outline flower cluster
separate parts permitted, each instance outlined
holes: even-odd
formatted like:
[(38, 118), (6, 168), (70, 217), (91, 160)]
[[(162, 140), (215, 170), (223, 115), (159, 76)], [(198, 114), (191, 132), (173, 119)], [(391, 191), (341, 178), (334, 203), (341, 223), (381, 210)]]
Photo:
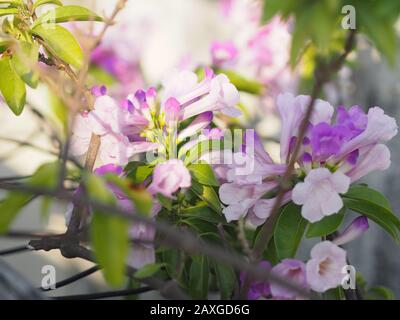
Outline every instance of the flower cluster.
[[(378, 107), (371, 108), (367, 115), (358, 105), (347, 110), (343, 107), (339, 107), (334, 121), (334, 109), (327, 101), (317, 100), (315, 104), (315, 109), (310, 120), (305, 137), (301, 142), (300, 154), (296, 162), (296, 170), (293, 179), (293, 189), (285, 194), (283, 205), (291, 201), (302, 206), (302, 216), (310, 222), (316, 222), (327, 216), (337, 213), (343, 206), (343, 202), (340, 196), (348, 191), (350, 184), (356, 181), (375, 170), (386, 170), (390, 165), (390, 151), (383, 143), (388, 141), (396, 135), (398, 131), (396, 121), (392, 118), (384, 114), (383, 110)], [(290, 94), (281, 94), (276, 101), (282, 122), (281, 149), (281, 164), (274, 164), (270, 156), (266, 153), (256, 136), (254, 159), (255, 166), (253, 173), (258, 177), (258, 181), (245, 179), (240, 176), (230, 175), (220, 189), (220, 195), (222, 202), (229, 206), (223, 210), (228, 221), (237, 220), (247, 216), (250, 222), (257, 226), (263, 224), (270, 214), (276, 199), (270, 196), (276, 188), (280, 178), (292, 156), (299, 132), (299, 127), (305, 116), (306, 110), (311, 98), (307, 96), (294, 96)]]

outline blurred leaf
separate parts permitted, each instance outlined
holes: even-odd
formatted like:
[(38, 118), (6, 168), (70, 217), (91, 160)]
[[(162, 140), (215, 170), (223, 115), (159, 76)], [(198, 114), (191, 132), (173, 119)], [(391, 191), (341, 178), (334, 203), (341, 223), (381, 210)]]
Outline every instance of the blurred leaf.
[(11, 63), (14, 69), (25, 83), (33, 88), (37, 88), (39, 81), (39, 75), (32, 70), (38, 60), (39, 47), (36, 43), (32, 44), (24, 41), (20, 41), (19, 45), (11, 59)]
[(53, 201), (54, 200), (50, 197), (45, 197), (47, 196), (43, 197), (42, 198), (40, 210), (41, 215), (41, 219), (44, 221), (48, 219), (50, 212), (50, 208)]
[(192, 178), (201, 184), (210, 186), (214, 186), (219, 187), (219, 183), (215, 176), (215, 175), (212, 168), (209, 164), (203, 163), (201, 164), (193, 164), (188, 167), (189, 171), (191, 172)]
[(339, 213), (328, 216), (319, 221), (315, 223), (310, 224), (307, 230), (306, 235), (307, 238), (322, 237), (329, 235), (338, 230), (338, 229), (341, 225), (343, 221), (345, 212), (345, 209), (342, 209)]
[(237, 280), (236, 274), (233, 268), (229, 266), (215, 262), (214, 264), (214, 268), (216, 275), (218, 286), (220, 292), (220, 296), (221, 300), (230, 300), (232, 299), (233, 291), (234, 291)]
[(191, 296), (195, 299), (206, 299), (208, 295), (209, 273), (210, 273), (209, 268), (208, 258), (203, 256), (193, 256), (192, 258), (193, 260), (190, 268), (189, 281), (189, 292)]
[(11, 64), (11, 59), (8, 57), (2, 57), (0, 60), (0, 90), (4, 98), (8, 105), (15, 115), (20, 115), (23, 111), (25, 106), (26, 100), (26, 89), (25, 84), (19, 76), (14, 69)]
[(8, 4), (12, 6), (20, 6), (24, 5), (23, 0), (0, 0), (0, 4)]
[(147, 216), (150, 214), (153, 204), (153, 199), (150, 193), (143, 189), (133, 189), (129, 180), (124, 179), (112, 174), (105, 174), (105, 179), (110, 182), (117, 186), (126, 196), (132, 200), (138, 213)]
[[(117, 287), (124, 284), (126, 267), (125, 263), (128, 255), (129, 245), (129, 237), (128, 232), (129, 224), (127, 220), (121, 217), (104, 212), (96, 209), (93, 216), (91, 230), (92, 243), (96, 258), (99, 264), (104, 268), (103, 271), (106, 281), (112, 286)], [(105, 204), (115, 205), (116, 201), (115, 197), (108, 187), (103, 179), (94, 175), (89, 175), (86, 180), (86, 187), (91, 198)]]
[(306, 228), (308, 223), (301, 215), (301, 207), (294, 204), (294, 203), (290, 203), (285, 206), (277, 221), (274, 231), (274, 237), (275, 245), (277, 250), (277, 254), (280, 260), (295, 257), (298, 247), (303, 237)]
[(217, 194), (213, 188), (213, 187), (202, 185), (196, 182), (197, 181), (192, 181), (192, 185), (191, 190), (201, 199), (209, 204), (213, 210), (214, 210), (218, 213), (222, 213), (222, 205)]
[(241, 75), (233, 71), (229, 70), (220, 70), (218, 69), (214, 71), (218, 74), (225, 74), (230, 80), (233, 85), (240, 91), (252, 94), (259, 95), (261, 94), (264, 88), (263, 84), (254, 80), (252, 80), (248, 79)]
[(206, 204), (201, 204), (194, 207), (190, 207), (182, 210), (180, 216), (187, 218), (191, 217), (199, 219), (216, 224), (222, 223), (226, 223), (226, 221), (224, 217), (213, 210)]
[(367, 295), (367, 300), (395, 300), (396, 298), (394, 293), (388, 288), (381, 286), (376, 286), (378, 287), (373, 287), (368, 290)]
[(39, 25), (32, 30), (33, 33), (43, 39), (50, 49), (50, 53), (56, 56), (67, 63), (75, 67), (80, 68), (83, 63), (83, 54), (82, 49), (77, 41), (73, 35), (66, 29), (60, 26), (55, 25), (50, 28), (46, 28), (42, 25)]
[(149, 264), (143, 267), (136, 272), (135, 271), (134, 277), (137, 279), (144, 279), (149, 278), (155, 275), (161, 268), (165, 267), (165, 264), (157, 263), (153, 263), (155, 264)]
[(52, 4), (60, 6), (64, 5), (63, 4), (61, 1), (57, 0), (38, 0), (34, 3), (33, 7), (33, 11), (34, 11), (40, 6), (47, 4)]
[[(28, 192), (10, 191), (4, 199), (0, 203), (0, 234), (5, 233), (22, 208), (32, 201), (36, 197)], [(32, 177), (27, 181), (27, 185), (33, 187), (38, 187), (49, 189), (54, 189), (57, 185), (57, 179), (59, 172), (59, 163), (49, 163), (51, 164), (46, 164), (40, 167)]]
[(0, 17), (2, 16), (11, 15), (15, 15), (19, 13), (19, 9), (15, 8), (0, 8)]
[(58, 23), (74, 21), (103, 21), (103, 18), (99, 16), (95, 13), (88, 9), (80, 6), (72, 5), (65, 5), (48, 11), (41, 16), (33, 23), (32, 28), (35, 29), (41, 25), (46, 24), (49, 26), (41, 26), (44, 28), (53, 28), (53, 23)]
[(141, 184), (152, 174), (154, 170), (154, 166), (145, 165), (141, 162), (131, 162), (126, 166), (125, 171), (134, 184)]
[(389, 19), (382, 17), (376, 16), (374, 12), (367, 6), (360, 6), (357, 12), (359, 18), (360, 24), (363, 28), (366, 34), (373, 42), (376, 46), (379, 51), (383, 54), (391, 65), (395, 65), (396, 61), (397, 41), (396, 33), (394, 25), (394, 22)]

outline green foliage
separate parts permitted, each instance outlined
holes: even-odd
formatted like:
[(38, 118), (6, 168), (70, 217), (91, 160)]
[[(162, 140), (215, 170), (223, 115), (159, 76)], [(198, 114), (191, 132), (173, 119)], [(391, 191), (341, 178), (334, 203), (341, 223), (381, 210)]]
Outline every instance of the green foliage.
[(237, 283), (237, 277), (235, 272), (233, 268), (229, 266), (226, 266), (222, 264), (215, 262), (213, 265), (215, 273), (220, 294), (221, 301), (222, 300), (229, 300), (232, 298), (233, 292)]
[(83, 61), (83, 52), (81, 47), (73, 35), (66, 29), (58, 25), (53, 25), (47, 28), (43, 25), (37, 25), (31, 32), (36, 36), (38, 36), (44, 40), (51, 54), (56, 56), (67, 63), (77, 68), (81, 68)]
[(339, 213), (323, 218), (322, 220), (315, 223), (310, 224), (307, 230), (306, 235), (307, 238), (323, 237), (329, 235), (333, 233), (339, 229), (343, 221), (345, 213), (345, 209), (342, 209)]
[(64, 5), (63, 4), (61, 1), (57, 0), (38, 0), (36, 1), (35, 1), (32, 10), (33, 8), (33, 12), (34, 11), (39, 7), (46, 4), (52, 4), (60, 6)]
[[(0, 234), (5, 233), (20, 211), (24, 207), (35, 198), (32, 192), (10, 191), (0, 203)], [(54, 189), (57, 185), (57, 178), (59, 175), (59, 162), (42, 165), (31, 178), (26, 182), (27, 186), (34, 188), (44, 188), (50, 190)]]
[(213, 210), (214, 210), (218, 213), (221, 213), (222, 209), (222, 205), (216, 192), (213, 187), (205, 185), (203, 185), (195, 181), (192, 181), (192, 185), (191, 190), (201, 199), (209, 204)]
[(298, 247), (303, 237), (305, 230), (307, 226), (307, 222), (301, 215), (301, 207), (294, 204), (294, 203), (290, 203), (285, 206), (280, 215), (276, 224), (274, 231), (274, 238), (276, 249), (277, 255), (280, 260), (295, 257)]
[(72, 21), (103, 21), (103, 18), (99, 16), (95, 13), (88, 9), (80, 6), (70, 5), (58, 7), (45, 13), (41, 16), (32, 24), (32, 29), (44, 24), (48, 25), (42, 27), (44, 28), (52, 29), (54, 23), (60, 23)]
[(201, 256), (193, 256), (189, 275), (189, 285), (188, 289), (190, 294), (192, 298), (197, 299), (206, 299), (208, 294), (209, 278), (210, 271), (209, 268), (209, 262), (207, 257)]
[(344, 197), (344, 203), (347, 208), (364, 215), (379, 225), (384, 229), (400, 244), (399, 232), (400, 230), (400, 220), (393, 212), (390, 207), (388, 200), (379, 192), (364, 186), (352, 186), (348, 193)]
[(16, 49), (11, 59), (12, 66), (24, 82), (32, 88), (37, 88), (39, 81), (39, 75), (32, 69), (37, 61), (39, 52), (39, 47), (37, 43), (31, 43), (23, 41), (19, 41), (19, 48)]
[(134, 277), (137, 279), (142, 279), (149, 278), (153, 276), (164, 267), (165, 267), (165, 264), (157, 263), (153, 263), (155, 264), (149, 264), (143, 267), (137, 271), (135, 272)]
[[(129, 247), (129, 241), (128, 230), (129, 224), (127, 220), (118, 216), (109, 214), (101, 210), (94, 209), (91, 231), (92, 244), (97, 261), (103, 268), (103, 273), (106, 280), (111, 286), (117, 287), (123, 285), (125, 280), (126, 263)], [(94, 175), (89, 175), (86, 180), (86, 184), (87, 190), (91, 198), (100, 202), (103, 204), (116, 205), (116, 200), (112, 192), (111, 192), (103, 179)]]
[(5, 57), (3, 56), (0, 60), (0, 90), (5, 100), (10, 108), (14, 114), (18, 116), (23, 112), (26, 100), (26, 91), (25, 84), (13, 67), (11, 61), (10, 57)]
[(253, 80), (248, 79), (237, 73), (230, 70), (220, 70), (218, 69), (214, 71), (218, 74), (222, 74), (227, 75), (233, 85), (240, 91), (252, 94), (259, 95), (261, 94), (265, 86), (261, 83)]
[(126, 166), (124, 171), (126, 172), (129, 179), (135, 184), (142, 184), (146, 179), (150, 177), (154, 170), (154, 166), (146, 165), (142, 162), (138, 162), (132, 161)]
[(209, 164), (203, 163), (201, 164), (193, 164), (188, 167), (193, 179), (199, 183), (205, 185), (218, 187), (219, 183), (215, 176), (215, 175), (212, 168)]
[(316, 50), (318, 56), (326, 56), (333, 52), (338, 52), (332, 45), (337, 37), (342, 38), (346, 31), (342, 27), (341, 23), (345, 17), (342, 8), (347, 5), (353, 6), (355, 10), (356, 28), (357, 32), (363, 33), (368, 37), (391, 64), (395, 63), (397, 46), (396, 42), (395, 23), (400, 14), (400, 6), (398, 1), (388, 0), (374, 1), (376, 0), (321, 0), (317, 1), (311, 0), (301, 0), (297, 1), (287, 0), (264, 0), (264, 21), (268, 21), (278, 14), (284, 19), (294, 17), (295, 23), (293, 34), (290, 62), (293, 67), (299, 61), (307, 46), (312, 45)]

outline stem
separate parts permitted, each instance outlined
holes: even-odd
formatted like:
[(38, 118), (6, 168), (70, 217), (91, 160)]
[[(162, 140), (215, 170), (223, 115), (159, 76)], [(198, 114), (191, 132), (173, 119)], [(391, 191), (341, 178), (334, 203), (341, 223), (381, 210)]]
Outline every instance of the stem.
[(104, 292), (100, 293), (88, 294), (77, 295), (65, 296), (55, 297), (52, 299), (59, 300), (91, 300), (102, 299), (120, 297), (140, 294), (155, 290), (155, 289), (149, 286), (144, 287), (135, 289), (128, 289), (117, 291)]

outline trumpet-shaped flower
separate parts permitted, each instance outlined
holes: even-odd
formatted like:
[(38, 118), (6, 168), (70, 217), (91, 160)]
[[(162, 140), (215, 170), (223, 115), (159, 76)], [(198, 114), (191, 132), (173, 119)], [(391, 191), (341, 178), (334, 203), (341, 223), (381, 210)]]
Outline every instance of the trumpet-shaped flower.
[(306, 271), (307, 281), (311, 288), (313, 290), (317, 292), (324, 292), (330, 289), (335, 288), (341, 284), (344, 278), (343, 269), (347, 264), (346, 259), (346, 251), (329, 241), (325, 241), (316, 245), (311, 251), (311, 258), (306, 265)]
[[(306, 274), (306, 265), (301, 261), (293, 259), (284, 259), (282, 262), (272, 268), (271, 273), (289, 281), (300, 288), (304, 289), (308, 289), (308, 286)], [(292, 290), (273, 282), (270, 284), (272, 296), (279, 299), (304, 299), (297, 293)]]
[(320, 220), (326, 216), (337, 213), (343, 206), (343, 202), (339, 194), (343, 194), (348, 191), (350, 184), (350, 178), (339, 171), (332, 173), (327, 168), (319, 168), (309, 172), (304, 182), (297, 184), (293, 190), (292, 196), (293, 202), (299, 205), (302, 205), (302, 214), (304, 218), (313, 223)]

